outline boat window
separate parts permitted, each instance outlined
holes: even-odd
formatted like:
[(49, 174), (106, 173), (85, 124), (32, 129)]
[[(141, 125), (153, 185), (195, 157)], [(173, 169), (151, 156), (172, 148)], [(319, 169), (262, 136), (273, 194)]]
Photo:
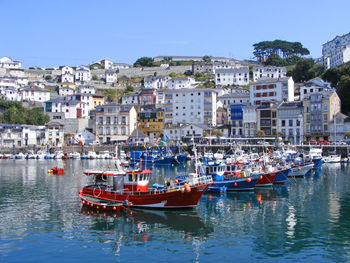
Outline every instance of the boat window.
[(209, 167), (207, 167), (206, 170), (206, 174), (207, 174), (211, 173), (209, 171)]
[(131, 183), (132, 179), (132, 174), (129, 174), (129, 180)]

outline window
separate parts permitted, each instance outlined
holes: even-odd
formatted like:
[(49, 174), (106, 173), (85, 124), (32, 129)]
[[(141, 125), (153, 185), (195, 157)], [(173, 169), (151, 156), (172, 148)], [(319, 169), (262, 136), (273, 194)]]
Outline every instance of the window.
[(323, 111), (326, 112), (327, 112), (328, 109), (327, 104), (324, 104), (323, 107)]
[(326, 117), (328, 117), (327, 114), (324, 114), (324, 121), (327, 121), (328, 118)]
[(121, 130), (122, 135), (126, 135), (126, 128), (124, 127), (122, 127)]
[(327, 132), (328, 130), (328, 125), (326, 123), (324, 126), (324, 131)]
[(281, 125), (283, 127), (285, 127), (285, 120), (282, 120)]
[(301, 122), (300, 124), (300, 120), (296, 120), (296, 126), (300, 126)]
[(293, 126), (293, 120), (289, 120), (289, 126)]

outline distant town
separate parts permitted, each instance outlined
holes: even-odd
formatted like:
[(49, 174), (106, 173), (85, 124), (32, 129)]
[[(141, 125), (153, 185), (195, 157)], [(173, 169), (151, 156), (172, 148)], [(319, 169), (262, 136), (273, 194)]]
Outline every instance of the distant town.
[[(255, 45), (256, 61), (239, 61), (231, 58), (206, 56), (160, 56), (152, 58), (142, 57), (133, 65), (118, 63), (106, 57), (89, 65), (71, 66), (66, 65), (55, 68), (22, 68), (22, 63), (9, 57), (0, 57), (0, 88), (1, 100), (0, 147), (5, 148), (41, 146), (96, 145), (121, 143), (126, 144), (158, 144), (163, 141), (183, 143), (202, 142), (211, 137), (244, 138), (268, 137), (273, 138), (281, 137), (286, 143), (297, 144), (318, 143), (322, 144), (342, 142), (350, 135), (350, 121), (346, 104), (348, 100), (344, 92), (349, 82), (338, 74), (350, 62), (350, 33), (337, 37), (322, 45), (322, 57), (317, 59), (303, 58), (306, 53), (303, 48), (296, 52), (300, 57), (290, 54), (282, 48), (283, 55), (279, 54), (278, 48), (267, 55), (263, 49), (264, 41)], [(332, 78), (336, 68), (338, 76), (337, 82)], [(293, 61), (291, 65), (284, 66), (283, 61)], [(310, 63), (310, 68), (302, 68)]]

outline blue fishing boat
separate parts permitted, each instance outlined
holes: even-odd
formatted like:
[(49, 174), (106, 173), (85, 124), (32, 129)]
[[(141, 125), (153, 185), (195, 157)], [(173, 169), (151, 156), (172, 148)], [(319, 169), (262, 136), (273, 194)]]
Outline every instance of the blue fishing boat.
[(289, 173), (291, 169), (289, 168), (285, 168), (287, 169), (283, 169), (278, 171), (273, 183), (276, 184), (284, 184), (286, 181)]

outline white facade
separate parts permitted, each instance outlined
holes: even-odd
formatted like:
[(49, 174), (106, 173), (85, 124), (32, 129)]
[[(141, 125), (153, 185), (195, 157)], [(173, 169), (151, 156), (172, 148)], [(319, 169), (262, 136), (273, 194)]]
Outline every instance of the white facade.
[(167, 137), (168, 135), (169, 140), (177, 141), (180, 140), (184, 141), (185, 140), (189, 141), (193, 138), (204, 138), (204, 131), (209, 130), (209, 127), (205, 125), (199, 125), (187, 123), (183, 123), (185, 124), (173, 125), (166, 125), (164, 129), (164, 133)]
[(277, 117), (277, 123), (278, 121), (277, 127), (278, 131), (280, 131), (284, 134), (283, 138), (289, 141), (293, 144), (301, 144), (304, 140), (304, 128), (303, 107), (302, 102), (298, 101), (299, 102), (283, 102), (278, 106)]
[[(74, 137), (77, 141), (75, 141), (75, 143), (81, 142), (85, 145), (87, 145), (93, 141), (95, 140), (95, 135), (92, 133), (86, 130), (84, 130), (80, 132), (75, 134)], [(74, 141), (72, 142), (74, 143)]]
[(112, 69), (114, 70), (127, 69), (132, 67), (131, 65), (124, 63), (113, 63)]
[(286, 77), (287, 72), (286, 67), (271, 67), (255, 66), (257, 67), (253, 67), (253, 78), (254, 82), (258, 80), (260, 78), (279, 78)]
[(245, 104), (249, 103), (250, 99), (249, 91), (248, 90), (240, 89), (232, 89), (232, 93), (226, 94), (218, 97), (217, 100), (217, 101), (222, 103), (222, 107), (227, 108), (232, 104), (240, 104), (247, 105)]
[(215, 84), (218, 85), (248, 85), (249, 83), (249, 68), (247, 67), (240, 67), (242, 68), (217, 69), (215, 71)]
[(58, 98), (45, 102), (45, 104), (44, 111), (48, 113), (52, 112), (53, 113), (64, 113), (64, 117), (67, 119), (85, 118), (88, 117), (89, 108), (86, 103), (80, 101), (74, 100), (67, 100), (63, 98)]
[(347, 34), (342, 36), (337, 36), (332, 40), (324, 44), (323, 43), (322, 49), (323, 61), (325, 69), (327, 69), (338, 66), (349, 61), (350, 61), (350, 33)]
[(81, 86), (80, 89), (80, 93), (82, 93), (95, 94), (96, 92), (96, 88), (92, 86)]
[(0, 58), (0, 68), (13, 69), (17, 69), (21, 68), (21, 62), (12, 60), (11, 58), (7, 57), (4, 57)]
[(259, 105), (262, 101), (266, 101), (270, 100), (275, 101), (281, 101), (285, 100), (290, 101), (294, 101), (294, 82), (291, 76), (286, 78), (274, 79), (258, 79), (258, 81), (250, 85), (250, 103), (255, 106), (255, 105)]
[(38, 145), (42, 145), (45, 140), (45, 127), (41, 126), (13, 124), (0, 124), (0, 147), (5, 147), (12, 148), (13, 146), (18, 147), (22, 147)]
[(16, 88), (10, 87), (8, 88), (0, 88), (0, 92), (1, 96), (2, 99), (8, 101), (21, 101), (21, 97), (19, 93)]
[(106, 82), (107, 84), (112, 83), (118, 82), (117, 81), (117, 72), (113, 70), (106, 70), (105, 75)]
[(36, 88), (28, 88), (21, 90), (20, 95), (22, 99), (22, 101), (41, 102), (45, 102), (49, 100), (50, 100), (50, 93), (49, 91)]
[(243, 121), (242, 119), (243, 125), (243, 136), (246, 137), (255, 137), (255, 136), (257, 129), (257, 115), (256, 108), (250, 104), (248, 105), (247, 105), (242, 109), (243, 117)]
[(165, 123), (170, 123), (174, 124), (181, 123), (206, 124), (211, 123), (214, 127), (216, 124), (216, 97), (217, 95), (215, 91), (211, 89), (181, 89), (177, 90), (165, 90), (164, 95), (165, 103), (164, 101), (165, 119)]
[(189, 77), (185, 78), (171, 78), (167, 83), (167, 88), (172, 89), (180, 89), (193, 88), (194, 84), (195, 84), (195, 80), (193, 78)]
[(139, 104), (139, 94), (137, 93), (129, 93), (131, 94), (127, 94), (122, 97), (122, 104), (125, 105)]
[(144, 78), (144, 84), (145, 88), (150, 89), (162, 89), (167, 88), (168, 81), (171, 80), (171, 77), (166, 76), (164, 77), (154, 77)]
[(113, 64), (114, 64), (112, 60), (108, 58), (106, 58), (102, 60), (101, 59), (100, 63), (103, 68), (108, 70), (109, 69), (113, 69)]
[(70, 83), (74, 83), (74, 72), (73, 68), (72, 68), (68, 66), (64, 66), (63, 68), (62, 66), (61, 73), (61, 82), (63, 83), (65, 82)]
[(304, 83), (304, 85), (300, 87), (300, 100), (302, 101), (305, 97), (309, 97), (311, 94), (326, 91), (332, 89), (331, 84), (328, 82), (323, 81), (321, 78), (315, 78)]
[(66, 96), (71, 95), (75, 93), (75, 90), (71, 88), (67, 87), (60, 87), (58, 90), (59, 95), (62, 96)]
[(75, 81), (83, 82), (87, 82), (91, 80), (91, 76), (90, 69), (88, 67), (84, 66), (81, 66), (77, 68), (75, 72)]
[(12, 78), (0, 78), (0, 88), (10, 88), (17, 89), (19, 87), (17, 83), (16, 79)]
[(61, 123), (55, 122), (49, 122), (49, 123), (44, 126), (46, 126), (45, 135), (46, 144), (48, 145), (61, 147), (63, 146), (64, 138), (64, 127)]

